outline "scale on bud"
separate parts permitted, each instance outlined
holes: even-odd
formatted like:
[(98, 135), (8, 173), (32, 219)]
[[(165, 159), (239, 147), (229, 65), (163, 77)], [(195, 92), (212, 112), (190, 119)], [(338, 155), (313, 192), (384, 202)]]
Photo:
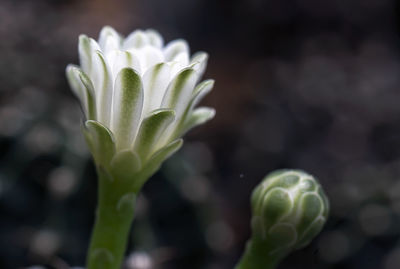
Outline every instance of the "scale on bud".
[(292, 251), (304, 247), (309, 244), (314, 237), (321, 231), (327, 219), (329, 211), (329, 202), (321, 186), (314, 177), (302, 171), (296, 170), (279, 170), (266, 176), (260, 184), (254, 189), (251, 200), (252, 212), (251, 226), (252, 228), (252, 237), (248, 242), (243, 256), (236, 269), (264, 269), (275, 268), (278, 263), (282, 259)]

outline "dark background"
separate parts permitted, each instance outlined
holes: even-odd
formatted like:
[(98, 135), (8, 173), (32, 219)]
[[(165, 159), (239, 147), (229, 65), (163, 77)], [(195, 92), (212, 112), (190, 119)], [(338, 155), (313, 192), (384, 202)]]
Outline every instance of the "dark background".
[(182, 37), (189, 42), (192, 52), (203, 50), (210, 53), (209, 67), (204, 77), (216, 79), (215, 89), (202, 104), (216, 108), (217, 114), (213, 121), (190, 132), (185, 138), (184, 147), (146, 184), (139, 201), (126, 267), (140, 269), (159, 268), (224, 269), (233, 268), (249, 235), (249, 197), (252, 189), (267, 173), (279, 168), (297, 168), (305, 170), (319, 178), (331, 200), (331, 216), (324, 230), (311, 245), (287, 258), (280, 268), (399, 269), (400, 264), (400, 76), (399, 3), (393, 0), (224, 0), (177, 0), (117, 1), (95, 0), (0, 0), (0, 268), (10, 269), (39, 264), (61, 269), (84, 264), (96, 200), (96, 178), (93, 165), (80, 132), (81, 113), (77, 102), (69, 90), (64, 73), (67, 63), (78, 63), (77, 40), (79, 34), (84, 33), (96, 38), (103, 25), (111, 25), (125, 35), (137, 28), (155, 28), (169, 41)]

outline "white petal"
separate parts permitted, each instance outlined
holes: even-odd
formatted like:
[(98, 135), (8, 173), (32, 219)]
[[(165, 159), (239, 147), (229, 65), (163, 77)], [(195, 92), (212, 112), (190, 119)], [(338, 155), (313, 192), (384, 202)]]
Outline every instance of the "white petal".
[(79, 43), (78, 48), (80, 61), (80, 65), (85, 73), (90, 74), (93, 64), (93, 57), (96, 51), (100, 50), (100, 48), (96, 41), (91, 38), (90, 38), (85, 35), (80, 35), (79, 38)]
[(170, 84), (163, 98), (161, 106), (163, 108), (169, 108), (175, 110), (175, 119), (174, 123), (170, 125), (163, 136), (158, 143), (158, 147), (160, 147), (171, 141), (171, 139), (176, 130), (177, 124), (179, 123), (182, 116), (190, 100), (193, 93), (196, 82), (198, 78), (196, 72), (192, 69), (185, 69), (177, 75), (174, 79)]
[(164, 56), (160, 50), (154, 47), (148, 46), (146, 46), (140, 49), (128, 50), (131, 52), (139, 59), (141, 68), (141, 74), (143, 74), (151, 67), (159, 63), (165, 62), (164, 61)]
[(92, 83), (85, 73), (78, 67), (73, 65), (68, 65), (66, 71), (67, 78), (71, 88), (80, 101), (82, 107), (84, 112), (87, 119), (96, 120), (96, 111), (95, 96), (93, 87)]
[(113, 99), (113, 110), (111, 128), (115, 135), (117, 143), (117, 149), (125, 149), (131, 146), (137, 133), (142, 111), (143, 103), (143, 89), (140, 77), (132, 68), (123, 68), (118, 74), (115, 81), (115, 89)]
[(179, 54), (183, 52), (188, 54), (186, 55), (190, 55), (189, 48), (189, 47), (186, 41), (184, 40), (178, 39), (180, 40), (176, 40), (172, 41), (168, 44), (166, 46), (164, 50), (164, 54), (166, 62), (167, 61), (171, 61)]
[(121, 38), (119, 34), (111, 27), (109, 26), (105, 26), (101, 31), (99, 37), (99, 44), (104, 54), (105, 54), (113, 50), (118, 50), (120, 47), (121, 42)]
[(171, 67), (171, 78), (175, 77), (179, 72), (183, 71), (183, 69), (187, 68), (187, 66), (182, 64), (183, 63), (177, 62), (168, 62), (168, 63)]
[(199, 76), (199, 78), (201, 78), (206, 68), (208, 59), (208, 54), (204, 52), (199, 52), (194, 54), (190, 62), (190, 67), (196, 70)]
[(163, 98), (161, 106), (163, 108), (170, 108), (175, 110), (176, 114), (176, 118), (180, 118), (180, 117), (184, 110), (187, 106), (190, 100), (194, 90), (196, 81), (198, 77), (196, 73), (193, 69), (185, 69), (177, 75), (174, 79), (170, 84)]
[(149, 40), (147, 35), (142, 31), (140, 30), (136, 30), (127, 36), (123, 43), (123, 49), (126, 50), (133, 48), (137, 48), (136, 49), (140, 48), (149, 44)]
[(182, 136), (185, 128), (185, 123), (190, 120), (192, 116), (193, 110), (197, 105), (212, 89), (214, 85), (214, 80), (206, 80), (196, 86), (193, 95), (180, 120), (181, 121), (177, 123), (177, 126), (172, 136), (173, 138)]
[(103, 55), (100, 51), (96, 51), (93, 58), (93, 69), (90, 75), (91, 80), (92, 79), (94, 87), (96, 94), (97, 118), (101, 123), (107, 127), (111, 126), (110, 125), (110, 121), (111, 109), (113, 90), (113, 84), (111, 71), (109, 66)]
[(161, 107), (161, 102), (164, 95), (166, 91), (167, 87), (170, 82), (171, 72), (171, 67), (165, 63), (161, 63), (154, 66), (147, 70), (143, 77), (143, 83), (145, 91), (144, 92), (144, 97), (143, 116), (147, 116), (148, 113), (156, 109)]
[(150, 29), (148, 30), (146, 30), (146, 32), (149, 42), (149, 44), (157, 48), (161, 49), (163, 45), (164, 42), (162, 37), (157, 31)]
[(114, 57), (112, 65), (112, 71), (114, 78), (118, 74), (121, 69), (124, 68), (128, 67), (133, 69), (139, 73), (140, 73), (140, 63), (139, 59), (130, 52), (128, 51), (124, 51), (116, 50), (118, 51), (113, 51), (112, 55), (116, 55), (109, 58)]

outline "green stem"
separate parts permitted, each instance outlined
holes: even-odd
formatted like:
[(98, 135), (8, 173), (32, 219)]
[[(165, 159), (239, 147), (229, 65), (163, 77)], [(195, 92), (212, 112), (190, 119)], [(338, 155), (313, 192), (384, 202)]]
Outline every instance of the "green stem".
[(246, 244), (245, 251), (240, 260), (234, 269), (275, 269), (283, 257), (280, 256), (268, 255), (268, 250), (262, 242), (258, 242), (251, 239)]
[(127, 182), (113, 178), (102, 169), (98, 169), (99, 181), (98, 204), (96, 214), (96, 218), (87, 257), (87, 269), (120, 269), (126, 248), (131, 225), (133, 220), (136, 194), (129, 186)]

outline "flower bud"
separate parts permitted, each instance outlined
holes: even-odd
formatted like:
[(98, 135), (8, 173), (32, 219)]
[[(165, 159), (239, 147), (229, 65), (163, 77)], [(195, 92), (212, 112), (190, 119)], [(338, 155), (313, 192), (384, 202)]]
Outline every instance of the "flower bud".
[(264, 179), (255, 189), (252, 195), (251, 202), (253, 215), (252, 220), (253, 240), (265, 242), (264, 246), (269, 255), (289, 253), (292, 249), (298, 249), (307, 245), (321, 230), (327, 219), (329, 210), (329, 203), (325, 194), (320, 185), (314, 177), (302, 171), (296, 170), (280, 170), (267, 175)]

